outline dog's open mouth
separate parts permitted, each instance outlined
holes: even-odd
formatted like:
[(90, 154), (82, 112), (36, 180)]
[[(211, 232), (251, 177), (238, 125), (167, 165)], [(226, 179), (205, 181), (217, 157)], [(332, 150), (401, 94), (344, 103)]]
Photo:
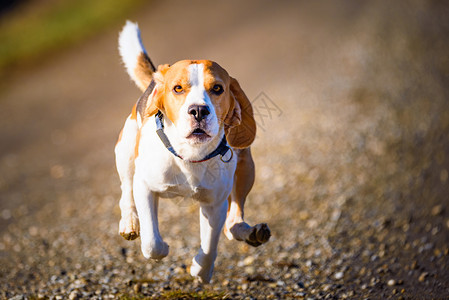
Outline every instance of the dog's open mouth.
[(207, 135), (205, 131), (199, 128), (195, 129), (192, 133), (192, 134), (197, 135), (201, 135), (205, 134)]
[(209, 136), (204, 130), (200, 128), (195, 128), (187, 138), (199, 142), (203, 142), (210, 138), (210, 134)]

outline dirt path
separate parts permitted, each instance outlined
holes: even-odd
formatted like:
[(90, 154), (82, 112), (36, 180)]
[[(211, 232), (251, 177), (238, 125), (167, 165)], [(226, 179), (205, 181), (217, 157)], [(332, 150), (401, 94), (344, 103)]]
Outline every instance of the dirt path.
[(57, 56), (40, 67), (17, 76), (0, 96), (0, 297), (99, 298), (126, 296), (180, 297), (185, 293), (234, 298), (422, 298), (449, 298), (449, 159), (448, 44), (448, 8), (424, 3), (401, 5), (335, 3), (335, 7), (287, 1), (280, 6), (273, 2), (228, 2), (214, 5), (196, 1), (188, 6), (179, 0), (149, 5), (132, 19), (139, 22), (149, 54), (156, 63), (171, 63), (183, 58), (206, 58), (216, 60), (240, 81), (255, 107), (259, 131), (253, 150), (257, 169), (256, 184), (248, 201), (246, 218), (251, 222), (268, 222), (273, 232), (272, 240), (266, 246), (254, 248), (222, 238), (213, 283), (204, 286), (191, 279), (186, 270), (199, 244), (197, 205), (188, 200), (161, 202), (161, 232), (170, 247), (170, 255), (161, 262), (146, 262), (140, 252), (138, 242), (127, 242), (117, 234), (119, 215), (119, 181), (115, 172), (113, 150), (117, 134), (139, 92), (128, 79), (119, 61), (116, 47), (118, 27), (97, 38)]

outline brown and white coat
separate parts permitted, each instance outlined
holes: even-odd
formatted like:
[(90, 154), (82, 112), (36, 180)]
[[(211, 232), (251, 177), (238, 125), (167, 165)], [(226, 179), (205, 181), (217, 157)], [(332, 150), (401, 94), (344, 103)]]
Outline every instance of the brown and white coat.
[[(168, 255), (169, 248), (159, 233), (157, 209), (159, 197), (168, 198), (180, 195), (188, 196), (199, 201), (200, 207), (201, 249), (193, 259), (190, 272), (204, 282), (210, 281), (216, 256), (219, 237), (222, 227), (227, 238), (246, 242), (251, 245), (257, 246), (268, 241), (270, 232), (266, 224), (251, 226), (244, 222), (243, 209), (246, 197), (253, 185), (255, 173), (250, 147), (255, 138), (256, 128), (251, 104), (237, 81), (216, 63), (208, 60), (184, 60), (171, 65), (161, 65), (155, 73), (140, 39), (140, 33), (136, 24), (128, 22), (119, 36), (119, 50), (129, 75), (143, 92), (153, 79), (156, 85), (140, 111), (135, 105), (125, 123), (115, 149), (117, 169), (120, 177), (122, 193), (120, 201), (121, 217), (119, 231), (124, 238), (131, 240), (140, 236), (142, 253), (146, 258), (161, 259)], [(167, 150), (156, 133), (155, 114), (159, 111), (163, 113), (164, 131), (174, 149), (183, 159), (177, 157)], [(217, 148), (224, 135), (231, 149), (222, 159), (218, 156), (200, 163), (190, 162), (200, 160)]]

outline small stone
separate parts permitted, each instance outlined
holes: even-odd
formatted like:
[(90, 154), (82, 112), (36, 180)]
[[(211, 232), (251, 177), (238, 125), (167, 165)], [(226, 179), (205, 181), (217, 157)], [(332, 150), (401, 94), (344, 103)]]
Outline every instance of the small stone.
[(335, 272), (334, 278), (338, 280), (342, 279), (344, 277), (344, 273), (342, 272), (337, 272), (336, 274)]
[(278, 280), (276, 284), (278, 285), (276, 286), (285, 286), (285, 282), (280, 280), (279, 281)]
[(434, 227), (431, 232), (432, 235), (436, 235), (439, 231), (439, 228), (438, 227)]
[(128, 264), (132, 264), (134, 261), (134, 260), (131, 256), (127, 256), (129, 257), (126, 257), (126, 261)]
[(359, 275), (362, 276), (366, 274), (366, 268), (364, 267), (362, 267), (359, 272)]
[(410, 225), (408, 224), (404, 224), (402, 227), (402, 229), (404, 232), (408, 232), (410, 228)]
[(437, 205), (433, 207), (431, 211), (432, 216), (437, 216), (442, 214), (443, 210), (443, 206), (441, 205)]
[(419, 280), (420, 282), (424, 282), (425, 280), (428, 276), (429, 275), (428, 272), (424, 272), (419, 276)]
[(370, 286), (375, 286), (379, 281), (380, 280), (375, 277), (372, 277), (370, 280)]
[(9, 220), (12, 216), (12, 214), (10, 210), (8, 209), (4, 209), (3, 211), (2, 209), (1, 215), (4, 220)]
[(318, 225), (318, 221), (313, 219), (311, 219), (307, 221), (306, 226), (307, 228), (312, 229), (316, 228)]
[(254, 274), (256, 270), (255, 267), (251, 266), (247, 266), (246, 268), (245, 266), (245, 272), (250, 275)]
[(253, 264), (255, 260), (256, 259), (252, 256), (250, 256), (246, 257), (243, 261), (243, 265), (247, 266)]
[(39, 232), (38, 228), (35, 226), (31, 226), (29, 229), (29, 234), (34, 237), (35, 236), (37, 236)]
[(133, 287), (134, 292), (137, 294), (141, 292), (142, 286), (140, 283), (136, 283)]
[(271, 259), (266, 259), (264, 263), (265, 266), (267, 267), (271, 267), (273, 264), (273, 260)]
[(69, 295), (69, 299), (72, 300), (79, 299), (80, 295), (81, 296), (77, 290), (72, 291)]
[(387, 282), (388, 286), (392, 286), (396, 285), (396, 281), (393, 279), (391, 279)]

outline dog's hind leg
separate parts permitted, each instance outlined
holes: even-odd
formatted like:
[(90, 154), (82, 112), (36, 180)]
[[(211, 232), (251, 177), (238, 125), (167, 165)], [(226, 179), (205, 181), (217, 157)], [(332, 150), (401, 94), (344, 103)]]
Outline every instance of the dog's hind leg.
[(240, 241), (244, 241), (249, 244), (256, 247), (268, 241), (271, 235), (270, 231), (266, 223), (263, 223), (252, 226), (248, 225), (244, 220), (244, 206), (247, 196), (253, 185), (255, 177), (255, 172), (254, 163), (251, 154), (250, 148), (246, 148), (238, 151), (238, 159), (236, 171), (234, 177), (234, 183), (233, 188), (228, 200), (229, 201), (227, 218), (225, 223), (224, 232), (227, 238), (231, 240), (235, 239)]
[(135, 150), (138, 126), (134, 107), (132, 114), (127, 119), (120, 135), (120, 137), (115, 148), (116, 160), (116, 164), (121, 182), (121, 187), (122, 193), (119, 205), (121, 210), (121, 219), (119, 225), (119, 232), (126, 240), (135, 240), (139, 235), (139, 221), (133, 197), (133, 184), (134, 168)]

